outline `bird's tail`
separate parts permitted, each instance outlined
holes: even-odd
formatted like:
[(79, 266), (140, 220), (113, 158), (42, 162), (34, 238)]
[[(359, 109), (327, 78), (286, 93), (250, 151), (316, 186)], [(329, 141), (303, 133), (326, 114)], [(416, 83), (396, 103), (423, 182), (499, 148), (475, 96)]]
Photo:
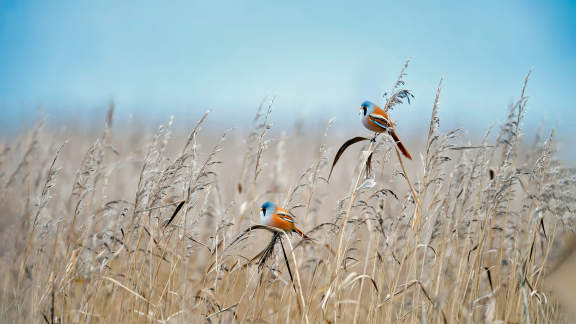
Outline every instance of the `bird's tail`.
[(294, 227), (293, 231), (297, 233), (305, 239), (310, 239), (310, 237), (309, 237), (305, 234), (299, 229), (295, 227)]
[(405, 157), (411, 160), (413, 159), (403, 144), (398, 137), (394, 130), (392, 130), (391, 129), (390, 134), (394, 140), (399, 149)]

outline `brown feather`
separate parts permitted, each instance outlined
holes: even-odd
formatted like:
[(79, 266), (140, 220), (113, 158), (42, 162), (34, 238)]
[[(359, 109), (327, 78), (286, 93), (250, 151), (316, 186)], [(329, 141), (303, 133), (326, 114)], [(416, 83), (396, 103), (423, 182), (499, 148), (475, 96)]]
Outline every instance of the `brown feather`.
[(394, 130), (392, 130), (389, 132), (392, 137), (397, 145), (402, 154), (407, 158), (411, 160), (413, 159), (398, 137)]
[(295, 227), (294, 226), (294, 230), (292, 230), (302, 236), (302, 238), (307, 239), (308, 239), (310, 238), (299, 229)]

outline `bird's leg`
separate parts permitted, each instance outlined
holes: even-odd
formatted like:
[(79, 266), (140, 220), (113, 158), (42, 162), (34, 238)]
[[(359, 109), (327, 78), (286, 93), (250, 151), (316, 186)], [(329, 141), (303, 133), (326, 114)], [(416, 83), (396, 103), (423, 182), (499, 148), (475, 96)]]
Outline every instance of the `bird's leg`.
[(376, 142), (376, 139), (379, 134), (380, 133), (375, 132), (374, 135), (374, 136), (370, 141), (374, 143)]

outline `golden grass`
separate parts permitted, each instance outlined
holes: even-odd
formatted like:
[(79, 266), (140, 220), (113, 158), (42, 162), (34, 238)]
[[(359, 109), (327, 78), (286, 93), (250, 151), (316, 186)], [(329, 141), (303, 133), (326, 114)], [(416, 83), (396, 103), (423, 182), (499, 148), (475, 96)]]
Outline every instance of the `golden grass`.
[[(553, 134), (531, 145), (521, 142), (521, 123), (527, 101), (524, 91), (500, 129), (472, 143), (458, 131), (440, 132), (438, 116), (439, 87), (427, 133), (406, 143), (415, 161), (402, 161), (390, 140), (382, 135), (377, 142), (349, 149), (327, 183), (330, 160), (343, 139), (329, 126), (324, 133), (292, 131), (278, 137), (270, 133), (271, 104), (261, 106), (249, 132), (233, 132), (222, 137), (203, 131), (204, 117), (186, 137), (171, 134), (171, 121), (152, 135), (140, 130), (112, 126), (112, 108), (101, 134), (95, 137), (37, 128), (0, 146), (1, 265), (0, 320), (7, 323), (130, 323), (251, 322), (358, 323), (557, 322), (569, 320), (547, 278), (567, 257), (558, 241), (574, 230), (574, 172), (554, 159)], [(258, 223), (258, 206), (268, 199), (293, 211), (300, 227), (315, 240), (302, 242), (293, 234), (285, 246), (295, 282), (291, 282), (279, 247), (261, 271), (250, 260), (267, 244), (272, 234), (259, 229), (231, 244), (247, 227)], [(372, 172), (367, 176), (363, 163), (374, 150)]]

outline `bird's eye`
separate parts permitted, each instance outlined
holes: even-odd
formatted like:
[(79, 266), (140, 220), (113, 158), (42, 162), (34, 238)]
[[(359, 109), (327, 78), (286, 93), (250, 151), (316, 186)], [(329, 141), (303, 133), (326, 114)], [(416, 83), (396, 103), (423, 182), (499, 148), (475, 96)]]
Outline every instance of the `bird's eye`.
[(365, 106), (363, 106), (363, 114), (366, 115), (367, 111), (367, 107)]

